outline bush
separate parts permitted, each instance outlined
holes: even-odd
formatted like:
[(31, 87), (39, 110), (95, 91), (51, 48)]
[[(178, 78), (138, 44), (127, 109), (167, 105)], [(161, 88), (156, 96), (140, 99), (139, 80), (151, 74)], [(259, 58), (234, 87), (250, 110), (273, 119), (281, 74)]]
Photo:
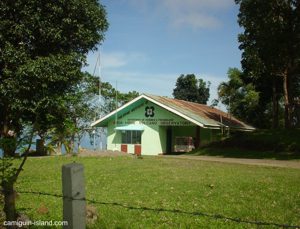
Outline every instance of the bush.
[(237, 131), (232, 133), (231, 137), (219, 142), (216, 142), (210, 145), (211, 146), (215, 147), (236, 148), (248, 150), (265, 151), (283, 152), (284, 151), (291, 152), (295, 153), (300, 151), (300, 129), (295, 129), (293, 130), (259, 130), (252, 132), (239, 132)]

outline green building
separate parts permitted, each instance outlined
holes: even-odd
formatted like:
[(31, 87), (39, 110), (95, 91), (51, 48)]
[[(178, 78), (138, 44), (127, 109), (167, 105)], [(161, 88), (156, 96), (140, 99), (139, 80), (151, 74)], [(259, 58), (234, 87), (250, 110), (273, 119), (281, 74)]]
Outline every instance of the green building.
[(199, 147), (213, 141), (219, 140), (223, 133), (229, 130), (233, 130), (249, 131), (254, 130), (254, 128), (240, 121), (226, 113), (212, 107), (196, 103), (147, 94), (143, 94), (136, 98), (107, 115), (91, 124), (92, 126), (103, 127), (107, 127), (107, 149), (121, 151), (127, 153), (149, 155), (167, 154), (173, 152), (186, 152)]

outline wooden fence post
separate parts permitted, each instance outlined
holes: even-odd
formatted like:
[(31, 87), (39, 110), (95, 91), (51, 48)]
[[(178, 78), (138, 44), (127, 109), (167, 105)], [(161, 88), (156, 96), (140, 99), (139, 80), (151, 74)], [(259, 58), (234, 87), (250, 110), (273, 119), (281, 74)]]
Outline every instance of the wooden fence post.
[(62, 166), (62, 189), (64, 198), (63, 199), (63, 220), (68, 222), (68, 225), (65, 225), (64, 228), (81, 229), (86, 229), (86, 210), (85, 195), (84, 172), (84, 168), (82, 164), (74, 163), (69, 164)]

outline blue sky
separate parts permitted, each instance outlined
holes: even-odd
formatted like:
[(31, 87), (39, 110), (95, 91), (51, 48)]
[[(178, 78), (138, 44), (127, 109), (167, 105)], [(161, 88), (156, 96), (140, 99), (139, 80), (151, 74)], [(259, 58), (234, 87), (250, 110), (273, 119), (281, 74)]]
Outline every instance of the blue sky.
[(172, 97), (172, 93), (179, 75), (193, 73), (198, 77), (211, 82), (211, 100), (217, 97), (217, 87), (219, 83), (227, 79), (227, 71), (229, 67), (240, 67), (241, 52), (238, 48), (237, 36), (241, 31), (237, 23), (237, 17), (238, 9), (233, 0), (105, 0), (100, 1), (106, 7), (108, 20), (110, 24), (105, 39), (98, 52), (89, 53), (88, 58), (89, 66), (83, 69), (93, 73), (99, 51), (101, 59), (100, 70), (96, 73), (101, 75), (101, 80), (110, 82), (114, 87), (117, 81), (118, 90), (125, 92), (134, 90), (140, 92)]

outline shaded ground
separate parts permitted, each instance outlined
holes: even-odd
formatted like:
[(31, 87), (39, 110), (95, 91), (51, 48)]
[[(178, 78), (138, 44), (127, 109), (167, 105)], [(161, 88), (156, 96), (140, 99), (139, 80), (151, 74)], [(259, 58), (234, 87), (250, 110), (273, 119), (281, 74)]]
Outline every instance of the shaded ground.
[(170, 158), (183, 159), (196, 160), (209, 161), (225, 163), (241, 164), (252, 165), (264, 166), (279, 167), (291, 168), (300, 169), (300, 161), (293, 161), (281, 160), (261, 159), (255, 159), (235, 158), (227, 158), (212, 156), (200, 156), (180, 155), (165, 155), (162, 157)]
[(202, 156), (214, 156), (232, 158), (256, 159), (264, 159), (285, 160), (299, 160), (300, 158), (300, 153), (298, 152), (279, 151), (279, 152), (268, 150), (261, 151), (257, 150), (246, 149), (235, 147), (231, 147), (217, 146), (213, 145), (218, 143), (213, 143), (215, 144), (209, 145), (207, 146), (185, 154), (187, 155)]
[(282, 130), (259, 130), (252, 132), (232, 132), (230, 137), (224, 139), (220, 141), (212, 143), (199, 149), (195, 150), (188, 154), (207, 156), (216, 156), (232, 158), (241, 158), (262, 159), (266, 159), (289, 160), (300, 159), (300, 129), (285, 130), (281, 129)]

